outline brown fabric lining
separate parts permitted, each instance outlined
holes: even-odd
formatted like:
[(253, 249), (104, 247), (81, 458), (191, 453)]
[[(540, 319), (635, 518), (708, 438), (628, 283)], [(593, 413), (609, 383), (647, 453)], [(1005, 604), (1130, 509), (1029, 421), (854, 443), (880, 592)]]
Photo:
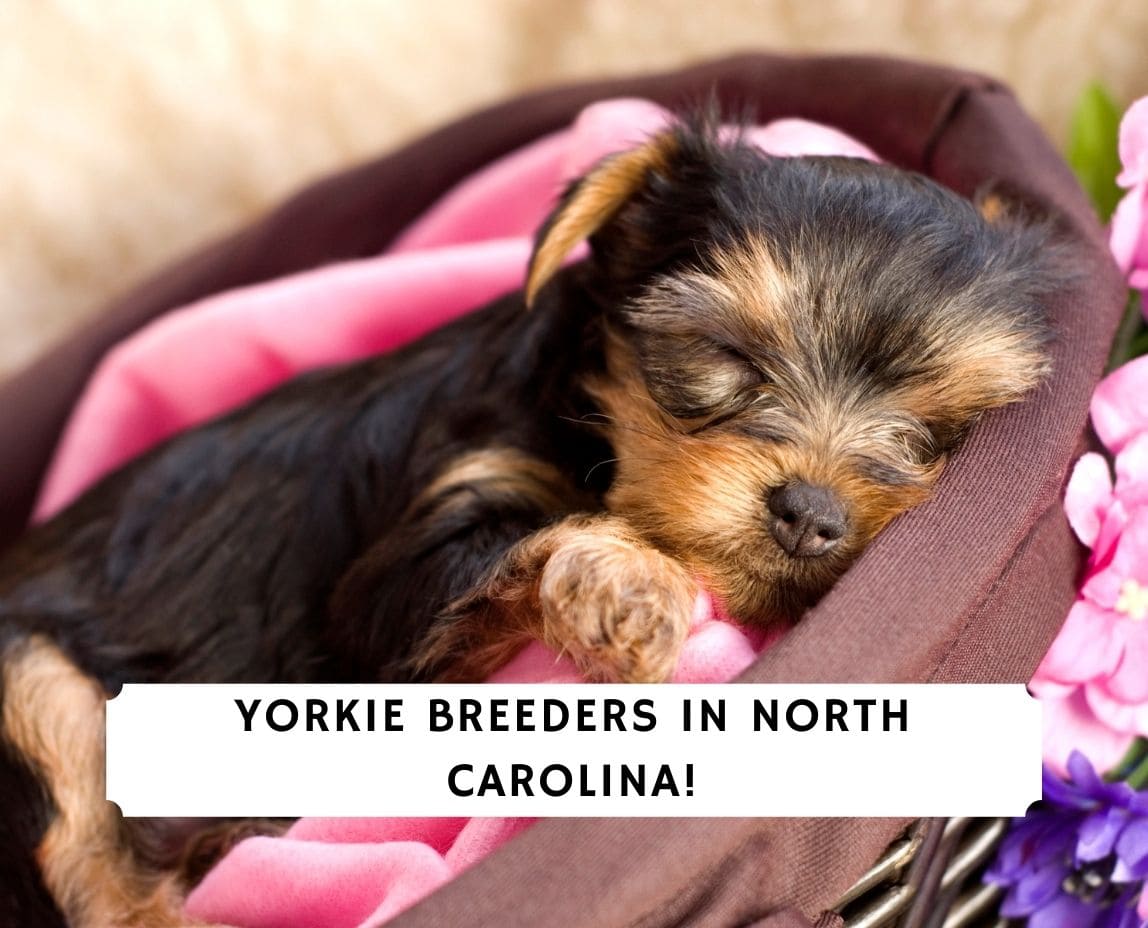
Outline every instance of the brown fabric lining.
[(1017, 635), (1014, 625), (996, 620), (1000, 614), (1034, 614), (1041, 608), (1045, 590), (1052, 586), (1053, 598), (1070, 602), (1075, 596), (1081, 548), (1070, 535), (1066, 517), (1058, 499), (1039, 519), (1033, 530), (1018, 548), (983, 603), (970, 616), (928, 679), (931, 683), (997, 683), (1018, 682), (1013, 676), (1000, 676), (1000, 666), (1018, 660), (1034, 666), (1039, 663), (1051, 642), (1030, 634)]
[[(0, 445), (7, 457), (0, 478), (0, 545), (20, 530), (66, 414), (99, 357), (110, 345), (154, 316), (201, 296), (335, 260), (374, 254), (446, 188), (484, 163), (564, 123), (586, 103), (607, 95), (641, 95), (667, 105), (705, 98), (712, 87), (725, 107), (763, 119), (794, 115), (833, 123), (897, 164), (927, 172), (965, 194), (1000, 178), (1019, 196), (1063, 213), (1089, 273), (1049, 302), (1059, 330), (1054, 382), (1029, 402), (988, 416), (947, 471), (937, 498), (891, 527), (810, 615), (741, 678), (749, 682), (1026, 680), (1067, 612), (1080, 553), (1058, 506), (1067, 467), (1082, 441), (1088, 402), (1123, 307), (1124, 290), (1095, 218), (1064, 164), (1008, 92), (989, 79), (957, 71), (877, 58), (750, 55), (663, 75), (619, 79), (543, 91), (462, 120), (394, 154), (323, 181), (290, 200), (263, 221), (182, 262), (105, 309), (89, 326), (0, 390)], [(821, 912), (857, 878), (905, 823), (887, 819), (707, 819), (699, 820), (553, 820), (540, 823), (394, 922), (400, 926), (566, 926), (808, 925), (802, 916)]]

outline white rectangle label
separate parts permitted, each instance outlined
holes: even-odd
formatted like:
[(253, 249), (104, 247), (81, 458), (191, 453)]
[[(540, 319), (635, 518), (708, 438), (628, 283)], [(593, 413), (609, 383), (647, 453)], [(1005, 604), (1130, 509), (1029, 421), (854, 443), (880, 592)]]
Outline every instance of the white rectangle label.
[(107, 711), (107, 796), (131, 816), (1012, 816), (1041, 796), (1040, 706), (1021, 685), (484, 685), (126, 685)]

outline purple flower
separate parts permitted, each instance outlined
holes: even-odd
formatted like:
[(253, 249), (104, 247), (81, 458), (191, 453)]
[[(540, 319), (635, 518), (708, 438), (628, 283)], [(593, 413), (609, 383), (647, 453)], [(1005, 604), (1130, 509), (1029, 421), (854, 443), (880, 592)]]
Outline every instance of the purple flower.
[(1137, 911), (1137, 901), (1148, 870), (1148, 792), (1138, 792), (1125, 783), (1105, 783), (1082, 754), (1075, 752), (1068, 758), (1069, 781), (1061, 780), (1046, 766), (1043, 781), (1043, 801), (1034, 805), (1024, 818), (1015, 820), (984, 880), (1009, 889), (999, 911), (1005, 917), (1026, 919), (1030, 928), (1145, 928), (1148, 923)]

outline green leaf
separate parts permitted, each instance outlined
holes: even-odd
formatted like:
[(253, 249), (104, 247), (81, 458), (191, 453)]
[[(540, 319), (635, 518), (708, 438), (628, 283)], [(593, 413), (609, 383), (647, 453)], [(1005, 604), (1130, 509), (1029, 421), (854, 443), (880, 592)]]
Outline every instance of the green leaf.
[(1130, 358), (1135, 358), (1148, 354), (1148, 332), (1142, 328), (1132, 340), (1129, 349)]
[(1141, 737), (1136, 737), (1132, 741), (1123, 758), (1110, 770), (1104, 776), (1104, 780), (1108, 782), (1123, 781), (1138, 769), (1148, 758), (1148, 739)]
[(1101, 84), (1094, 82), (1086, 87), (1076, 105), (1071, 122), (1067, 158), (1080, 183), (1089, 196), (1103, 221), (1108, 221), (1122, 193), (1114, 181), (1120, 170), (1118, 150), (1118, 132), (1121, 113), (1116, 103)]
[(1125, 312), (1117, 331), (1105, 370), (1108, 373), (1132, 359), (1148, 352), (1148, 331), (1145, 327), (1144, 308), (1140, 295), (1136, 290), (1130, 290)]

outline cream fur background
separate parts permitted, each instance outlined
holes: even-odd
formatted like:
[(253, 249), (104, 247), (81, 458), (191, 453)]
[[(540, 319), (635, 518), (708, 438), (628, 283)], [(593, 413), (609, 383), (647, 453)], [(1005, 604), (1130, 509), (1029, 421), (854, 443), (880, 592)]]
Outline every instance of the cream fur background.
[(888, 52), (947, 62), (994, 73), (1010, 83), (1057, 141), (1062, 140), (1071, 103), (1087, 80), (1102, 78), (1124, 103), (1148, 91), (1148, 4), (1142, 0), (591, 0), (0, 0), (0, 374), (18, 366), (108, 298), (175, 254), (240, 222), (308, 179), (386, 149), (462, 112), (525, 89), (581, 77), (668, 67), (750, 48)]

